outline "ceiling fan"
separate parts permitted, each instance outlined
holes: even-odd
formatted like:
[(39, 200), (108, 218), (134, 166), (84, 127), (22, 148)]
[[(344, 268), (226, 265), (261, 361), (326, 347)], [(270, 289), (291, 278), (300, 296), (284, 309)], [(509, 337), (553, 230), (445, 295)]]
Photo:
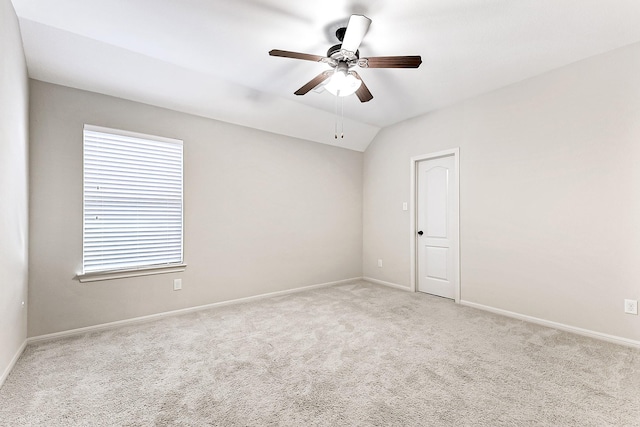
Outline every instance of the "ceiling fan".
[(362, 15), (351, 15), (347, 27), (339, 28), (336, 32), (336, 36), (341, 43), (333, 46), (328, 51), (326, 57), (310, 54), (279, 50), (271, 50), (268, 55), (326, 63), (333, 69), (323, 71), (295, 92), (296, 95), (304, 95), (329, 79), (331, 80), (324, 86), (328, 91), (337, 96), (347, 96), (355, 93), (361, 102), (369, 102), (373, 96), (356, 71), (351, 69), (357, 65), (362, 68), (418, 68), (422, 62), (421, 56), (393, 56), (360, 58), (358, 49), (371, 23), (370, 19)]

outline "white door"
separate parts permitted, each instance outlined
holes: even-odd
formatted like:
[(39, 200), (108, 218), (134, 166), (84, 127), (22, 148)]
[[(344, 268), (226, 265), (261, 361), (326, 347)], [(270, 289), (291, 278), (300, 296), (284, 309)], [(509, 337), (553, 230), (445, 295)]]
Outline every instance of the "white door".
[(454, 154), (442, 157), (421, 161), (417, 164), (417, 217), (416, 230), (418, 266), (418, 291), (448, 298), (455, 299), (458, 286), (458, 203), (456, 187), (457, 174)]

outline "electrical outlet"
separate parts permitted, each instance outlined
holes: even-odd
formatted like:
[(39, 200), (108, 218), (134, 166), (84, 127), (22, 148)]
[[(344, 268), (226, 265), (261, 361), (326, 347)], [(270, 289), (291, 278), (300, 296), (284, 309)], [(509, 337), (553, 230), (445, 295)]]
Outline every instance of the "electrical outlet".
[(625, 313), (630, 314), (637, 315), (638, 313), (638, 302), (637, 300), (625, 299), (624, 301)]
[(378, 266), (380, 269), (383, 265), (382, 259), (378, 259)]
[(173, 289), (174, 291), (181, 290), (182, 288), (182, 283), (181, 279), (174, 279), (173, 282)]

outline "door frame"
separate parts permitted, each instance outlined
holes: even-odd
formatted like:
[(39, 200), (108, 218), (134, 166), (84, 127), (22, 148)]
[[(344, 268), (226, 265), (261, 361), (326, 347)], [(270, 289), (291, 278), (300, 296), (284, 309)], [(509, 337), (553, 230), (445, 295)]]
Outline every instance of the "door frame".
[(460, 255), (460, 169), (459, 165), (460, 151), (459, 146), (452, 149), (411, 157), (410, 162), (410, 218), (409, 225), (410, 247), (411, 291), (417, 292), (417, 280), (418, 275), (417, 262), (417, 240), (416, 236), (417, 222), (417, 195), (418, 185), (417, 166), (418, 162), (454, 155), (454, 159), (456, 183), (454, 187), (454, 198), (458, 201), (457, 205), (458, 209), (454, 214), (457, 218), (457, 227), (456, 232), (457, 236), (457, 252), (454, 264), (454, 274), (456, 275), (457, 285), (455, 288), (455, 302), (459, 304), (461, 296)]

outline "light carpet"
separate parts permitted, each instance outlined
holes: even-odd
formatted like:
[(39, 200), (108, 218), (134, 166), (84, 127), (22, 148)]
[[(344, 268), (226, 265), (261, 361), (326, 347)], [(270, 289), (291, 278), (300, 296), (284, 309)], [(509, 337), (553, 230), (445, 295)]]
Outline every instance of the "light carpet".
[(217, 308), (125, 327), (29, 345), (0, 391), (0, 426), (382, 426), (640, 426), (640, 351), (484, 312), (429, 295), (409, 293), (364, 282), (358, 282)]

